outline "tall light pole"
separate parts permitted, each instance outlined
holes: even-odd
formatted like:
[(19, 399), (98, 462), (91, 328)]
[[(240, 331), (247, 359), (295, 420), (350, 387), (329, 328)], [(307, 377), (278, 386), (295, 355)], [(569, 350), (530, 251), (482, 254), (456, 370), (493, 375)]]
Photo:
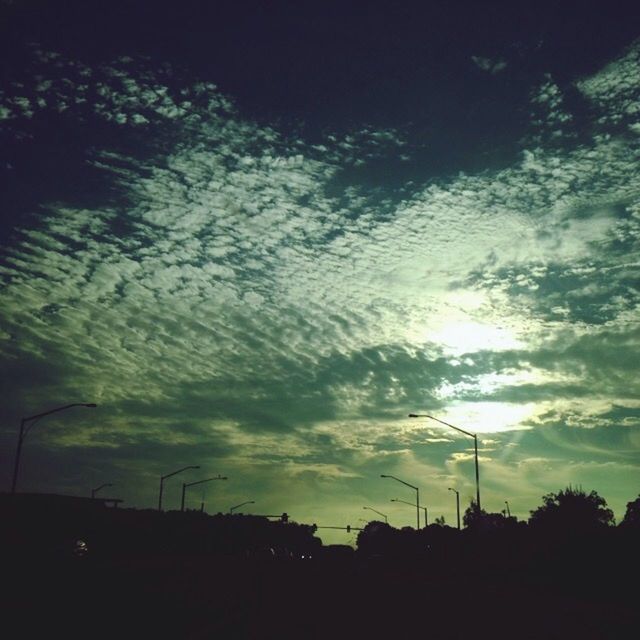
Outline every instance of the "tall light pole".
[(507, 513), (507, 517), (511, 517), (509, 505), (508, 501), (505, 500), (506, 509)]
[(210, 478), (189, 483), (183, 483), (182, 487), (181, 508), (181, 512), (184, 512), (185, 498), (186, 487), (205, 483), (214, 480), (227, 480), (227, 477), (219, 476)]
[[(410, 502), (398, 499), (391, 499), (392, 502), (400, 502), (414, 507), (419, 506), (415, 504)], [(427, 507), (423, 507), (421, 506), (417, 508), (424, 509), (425, 527), (428, 525), (428, 511)]]
[(253, 504), (256, 502), (252, 501), (246, 501), (244, 502), (234, 506), (230, 507), (229, 512), (229, 514), (232, 514), (234, 510), (242, 506), (249, 504)]
[(460, 514), (459, 495), (459, 491), (453, 488), (448, 488), (449, 491), (451, 491), (455, 492), (456, 496), (457, 521), (457, 527), (459, 531), (460, 529)]
[(198, 469), (201, 467), (198, 465), (191, 465), (182, 468), (170, 473), (160, 477), (160, 483), (158, 505), (158, 510), (162, 512), (163, 483), (165, 479), (175, 475), (189, 469)]
[(476, 487), (476, 503), (479, 512), (481, 508), (480, 497), (479, 475), (478, 454), (477, 435), (467, 431), (427, 414), (409, 414), (409, 417), (414, 418), (420, 418), (422, 417), (431, 419), (460, 432), (474, 439), (475, 463)]
[(388, 523), (388, 519), (387, 515), (376, 510), (370, 507), (366, 506), (364, 506), (363, 509), (367, 509), (372, 511), (384, 517), (385, 519), (385, 523), (389, 524)]
[(417, 526), (417, 530), (421, 529), (420, 528), (420, 518), (419, 493), (419, 489), (415, 486), (408, 483), (394, 476), (390, 475), (381, 474), (380, 478), (390, 478), (395, 480), (415, 490), (416, 492), (416, 502)]
[(97, 406), (95, 403), (73, 403), (62, 406), (53, 409), (33, 416), (22, 418), (21, 421), (15, 458), (13, 475), (11, 493), (15, 495), (22, 447), (24, 439), (38, 420), (48, 415), (78, 406), (93, 408)]
[(114, 486), (110, 483), (105, 483), (91, 490), (91, 497), (92, 499), (95, 498), (95, 494), (101, 489), (108, 486)]

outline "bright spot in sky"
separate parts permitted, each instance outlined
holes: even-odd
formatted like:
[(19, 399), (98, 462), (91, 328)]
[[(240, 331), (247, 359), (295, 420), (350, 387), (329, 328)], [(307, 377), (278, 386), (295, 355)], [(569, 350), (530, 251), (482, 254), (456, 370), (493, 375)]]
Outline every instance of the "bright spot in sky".
[(467, 353), (485, 350), (501, 350), (518, 348), (522, 345), (510, 329), (481, 323), (476, 321), (468, 320), (455, 322), (451, 324), (445, 324), (433, 331), (429, 331), (428, 339), (442, 347), (446, 354), (458, 356)]
[(461, 402), (450, 405), (444, 415), (434, 416), (471, 433), (493, 433), (528, 428), (522, 424), (535, 414), (536, 408), (534, 403), (516, 404), (501, 402)]

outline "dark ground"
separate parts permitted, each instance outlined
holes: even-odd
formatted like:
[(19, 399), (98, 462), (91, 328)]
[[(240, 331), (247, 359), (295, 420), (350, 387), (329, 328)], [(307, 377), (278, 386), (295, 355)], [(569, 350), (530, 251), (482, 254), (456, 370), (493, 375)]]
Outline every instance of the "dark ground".
[(201, 557), (125, 559), (93, 561), (88, 557), (34, 566), (24, 562), (5, 564), (4, 581), (8, 588), (2, 626), (16, 638), (172, 638), (176, 639), (233, 638), (427, 638), (608, 639), (637, 638), (640, 620), (635, 572), (624, 582), (625, 567), (616, 567), (607, 576), (586, 569), (569, 574), (559, 570), (459, 571), (454, 574), (441, 569), (434, 574), (411, 559), (365, 561), (359, 558), (298, 560), (251, 559)]

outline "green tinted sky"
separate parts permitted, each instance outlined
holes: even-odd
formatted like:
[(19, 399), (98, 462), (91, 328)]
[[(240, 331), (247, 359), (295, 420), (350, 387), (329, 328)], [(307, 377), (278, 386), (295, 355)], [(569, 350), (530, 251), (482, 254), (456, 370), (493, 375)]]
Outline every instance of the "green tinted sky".
[(455, 522), (455, 502), (447, 487), (457, 487), (464, 507), (474, 494), (472, 441), (434, 423), (407, 419), (409, 412), (429, 413), (479, 435), (483, 507), (526, 517), (544, 493), (572, 484), (603, 494), (619, 519), (640, 488), (639, 300), (640, 230), (640, 45), (637, 13), (610, 3), (491, 5), (337, 4), (183, 3), (70, 3), (55, 11), (45, 2), (3, 3), (3, 71), (0, 111), (2, 202), (0, 353), (2, 360), (2, 482), (9, 488), (19, 418), (72, 402), (97, 402), (96, 410), (74, 409), (42, 420), (29, 435), (22, 464), (19, 489), (85, 495), (104, 482), (129, 506), (154, 506), (159, 476), (191, 463), (202, 467), (166, 481), (165, 506), (178, 507), (181, 483), (223, 473), (230, 481), (194, 487), (187, 506), (199, 508), (202, 497), (211, 513), (251, 499), (253, 513), (289, 513), (296, 521), (359, 526), (377, 508), (396, 526), (415, 523), (412, 510), (389, 499), (413, 499), (412, 491), (379, 475), (386, 472), (419, 486), (430, 514)]

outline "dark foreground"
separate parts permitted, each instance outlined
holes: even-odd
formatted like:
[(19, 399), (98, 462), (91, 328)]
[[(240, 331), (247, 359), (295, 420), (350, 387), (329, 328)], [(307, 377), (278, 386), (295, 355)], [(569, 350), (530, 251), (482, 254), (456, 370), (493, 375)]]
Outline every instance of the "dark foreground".
[(175, 639), (226, 638), (470, 638), (601, 639), (637, 638), (640, 626), (636, 573), (618, 565), (609, 572), (591, 572), (588, 567), (569, 572), (548, 567), (501, 571), (467, 569), (453, 573), (443, 569), (433, 572), (411, 559), (360, 559), (355, 553), (353, 558), (300, 560), (197, 557), (126, 558), (96, 561), (84, 558), (35, 565), (23, 560), (6, 563), (3, 580), (9, 591), (4, 599), (3, 636), (18, 638), (171, 638)]

